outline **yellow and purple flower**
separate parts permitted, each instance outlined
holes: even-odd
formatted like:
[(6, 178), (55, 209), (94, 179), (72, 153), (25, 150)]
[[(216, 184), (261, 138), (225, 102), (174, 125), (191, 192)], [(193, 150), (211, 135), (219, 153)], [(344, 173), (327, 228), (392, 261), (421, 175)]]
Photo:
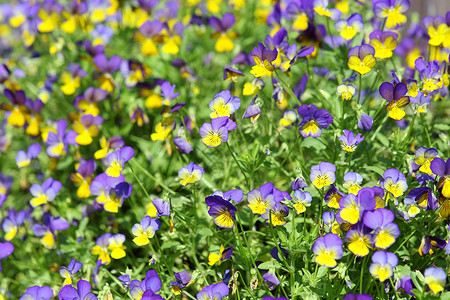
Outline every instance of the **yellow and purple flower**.
[(91, 285), (88, 281), (84, 280), (79, 280), (77, 283), (77, 289), (76, 289), (71, 285), (66, 285), (62, 288), (61, 289), (58, 294), (59, 299), (64, 300), (75, 300), (79, 299), (94, 300), (98, 300), (98, 299), (91, 291)]
[(409, 9), (410, 5), (409, 0), (378, 0), (373, 2), (374, 7), (373, 7), (375, 15), (379, 18), (386, 19), (386, 23), (385, 24), (386, 28), (391, 29), (396, 29), (402, 26), (406, 23), (407, 19), (405, 12)]
[(317, 189), (320, 189), (330, 185), (334, 183), (336, 179), (335, 176), (336, 168), (332, 163), (326, 162), (322, 162), (318, 165), (316, 165), (312, 167), (311, 168), (310, 180)]
[(283, 194), (278, 190), (274, 187), (272, 183), (268, 182), (269, 183), (264, 184), (258, 189), (254, 189), (247, 194), (248, 207), (250, 208), (253, 214), (258, 214), (262, 215), (269, 211), (275, 204), (283, 200), (284, 198)]
[(370, 35), (370, 40), (369, 44), (375, 49), (375, 53), (374, 57), (376, 58), (383, 59), (392, 57), (393, 53), (397, 46), (398, 33), (393, 32), (389, 31), (383, 32), (384, 31), (374, 30)]
[(369, 45), (365, 44), (360, 46), (356, 46), (351, 49), (348, 54), (348, 67), (362, 75), (367, 74), (376, 63), (376, 61), (374, 57), (375, 53), (375, 49)]
[(431, 101), (431, 97), (428, 93), (428, 95), (421, 92), (417, 92), (417, 95), (413, 97), (414, 96), (410, 96), (410, 101), (413, 105), (415, 109), (415, 112), (420, 113), (427, 113), (428, 111), (428, 105), (429, 105)]
[(228, 117), (226, 116), (224, 117), (219, 117), (212, 119), (211, 123), (204, 123), (199, 130), (200, 134), (202, 137), (202, 142), (207, 146), (211, 148), (217, 147), (223, 143), (228, 141), (228, 132), (237, 128), (236, 123)]
[(254, 47), (250, 54), (251, 54), (254, 60), (255, 64), (250, 72), (253, 75), (258, 78), (266, 76), (270, 76), (274, 70), (274, 68), (271, 63), (277, 58), (278, 54), (277, 49), (270, 50), (265, 48), (263, 44), (259, 43), (257, 47)]
[(178, 175), (181, 180), (180, 181), (180, 185), (181, 183), (184, 187), (188, 184), (193, 183), (199, 181), (202, 177), (204, 172), (203, 168), (191, 162), (187, 166), (182, 168), (178, 171)]
[(343, 84), (339, 84), (337, 88), (337, 93), (341, 96), (342, 100), (351, 100), (353, 96), (356, 92), (356, 86), (353, 85), (353, 84), (341, 83)]
[(382, 282), (389, 278), (393, 275), (394, 269), (398, 263), (398, 258), (394, 253), (382, 251), (376, 251), (372, 256), (372, 263), (369, 268), (370, 273), (377, 278)]
[(67, 267), (64, 266), (60, 267), (59, 272), (61, 276), (65, 279), (63, 283), (64, 287), (66, 285), (71, 285), (73, 280), (73, 276), (80, 270), (83, 265), (82, 263), (77, 261), (76, 261), (74, 257), (69, 263)]
[(70, 180), (74, 182), (75, 184), (79, 186), (77, 190), (77, 196), (81, 198), (88, 198), (90, 195), (90, 185), (92, 181), (92, 176), (97, 166), (94, 160), (91, 159), (87, 161), (82, 161), (79, 165), (77, 169), (77, 173), (72, 173), (70, 176)]
[(340, 191), (332, 184), (328, 190), (325, 195), (324, 200), (327, 204), (327, 206), (331, 208), (340, 209), (340, 200), (346, 195)]
[(397, 198), (403, 195), (403, 194), (407, 189), (408, 187), (406, 177), (401, 172), (394, 168), (392, 168), (385, 171), (381, 179), (381, 184), (384, 189), (389, 192), (393, 195), (393, 197)]
[(31, 227), (33, 231), (36, 236), (41, 237), (41, 241), (46, 248), (50, 249), (54, 248), (56, 236), (56, 231), (61, 231), (65, 230), (70, 227), (70, 224), (64, 219), (60, 217), (53, 218), (49, 213), (45, 213), (43, 217), (43, 224), (35, 224)]
[(267, 223), (274, 227), (278, 226), (282, 226), (286, 224), (286, 218), (289, 214), (289, 208), (277, 202), (271, 207), (267, 210), (266, 209), (265, 213), (261, 215), (262, 218), (267, 220)]
[(26, 152), (24, 150), (20, 150), (17, 152), (16, 159), (16, 164), (19, 168), (23, 168), (29, 165), (33, 159), (37, 158), (40, 153), (41, 149), (41, 145), (38, 143), (36, 143), (29, 146)]
[(387, 209), (380, 208), (373, 211), (369, 211), (364, 214), (364, 225), (373, 230), (373, 242), (375, 247), (382, 249), (387, 249), (395, 242), (396, 238), (400, 235), (400, 231), (397, 224), (393, 223), (395, 217), (393, 212)]
[(348, 242), (348, 247), (351, 252), (356, 256), (363, 257), (369, 254), (369, 252), (373, 247), (372, 236), (370, 233), (371, 229), (365, 226), (362, 221), (352, 226), (348, 231), (345, 237), (345, 241)]
[(388, 113), (389, 117), (397, 121), (403, 119), (406, 113), (400, 108), (405, 106), (410, 103), (410, 98), (406, 95), (408, 91), (406, 84), (400, 82), (395, 85), (389, 82), (384, 82), (379, 89), (380, 94), (385, 100), (389, 102), (385, 109), (390, 112)]
[(299, 125), (299, 131), (304, 138), (309, 136), (314, 137), (318, 137), (322, 134), (322, 129), (326, 129), (333, 122), (333, 118), (329, 112), (325, 109), (318, 110), (316, 106), (312, 104), (308, 105), (304, 104), (298, 108), (298, 113), (303, 117), (301, 122)]
[(354, 13), (347, 19), (342, 19), (337, 21), (335, 25), (336, 30), (338, 31), (341, 37), (348, 41), (353, 39), (356, 35), (358, 33), (363, 31), (364, 29), (364, 25), (362, 17), (359, 13)]
[(228, 12), (223, 15), (221, 19), (214, 17), (209, 17), (208, 21), (210, 25), (216, 32), (212, 34), (211, 38), (218, 38), (215, 44), (215, 50), (218, 52), (226, 52), (230, 51), (234, 49), (234, 44), (232, 40), (238, 36), (236, 32), (229, 29), (234, 25), (235, 21), (235, 16), (231, 13)]
[(436, 267), (428, 267), (424, 272), (424, 276), (425, 282), (431, 290), (435, 295), (439, 293), (444, 290), (447, 275), (445, 271), (443, 269)]
[(214, 111), (210, 115), (211, 118), (226, 117), (230, 117), (240, 106), (240, 98), (232, 96), (230, 90), (225, 90), (216, 94), (209, 104), (210, 109)]
[(434, 174), (430, 168), (431, 162), (437, 157), (438, 153), (437, 149), (431, 148), (427, 149), (426, 147), (420, 147), (415, 150), (416, 159), (415, 157), (414, 163), (420, 166), (419, 171), (423, 172), (429, 175), (430, 175)]
[(223, 245), (221, 245), (219, 250), (219, 254), (214, 253), (210, 253), (208, 259), (208, 264), (211, 266), (217, 263), (220, 265), (222, 261), (226, 260), (226, 259), (230, 258), (233, 253), (233, 249), (234, 245), (231, 246), (225, 249)]
[(348, 172), (344, 175), (343, 179), (344, 179), (343, 187), (347, 189), (349, 193), (355, 194), (356, 196), (361, 188), (360, 184), (362, 183), (363, 179), (363, 178), (359, 173), (353, 172)]
[(424, 237), (423, 237), (420, 245), (418, 251), (419, 255), (424, 256), (433, 254), (436, 250), (437, 248), (441, 249), (441, 250), (445, 248), (447, 244), (447, 241), (443, 239), (437, 237), (431, 236), (426, 236)]
[(208, 299), (220, 300), (225, 297), (229, 295), (229, 290), (228, 286), (224, 283), (223, 282), (219, 282), (219, 283), (214, 284), (204, 287), (196, 296), (197, 300), (210, 300)]
[(234, 228), (235, 211), (237, 211), (236, 207), (228, 201), (223, 199), (222, 197), (215, 195), (207, 196), (205, 200), (210, 209), (209, 208), (208, 214), (214, 218), (214, 223), (221, 228)]
[(109, 154), (106, 159), (106, 164), (107, 168), (105, 171), (106, 174), (111, 177), (119, 177), (124, 168), (124, 164), (127, 162), (134, 156), (135, 152), (133, 148), (126, 146), (122, 148), (117, 150), (116, 151)]
[(323, 266), (330, 268), (334, 268), (337, 264), (336, 260), (342, 258), (343, 254), (343, 248), (342, 250), (343, 243), (340, 237), (335, 234), (329, 233), (324, 236), (319, 238), (315, 241), (313, 245), (312, 250), (315, 255), (315, 262)]
[(33, 208), (53, 201), (60, 190), (62, 186), (61, 182), (57, 181), (52, 178), (49, 178), (40, 185), (38, 183), (34, 183), (30, 188), (30, 192), (33, 197), (30, 201), (30, 204)]
[(340, 210), (337, 215), (336, 218), (350, 224), (355, 224), (362, 220), (364, 213), (374, 209), (376, 204), (373, 190), (370, 188), (362, 188), (356, 196), (350, 193), (341, 199), (339, 204)]
[(8, 210), (8, 216), (4, 219), (2, 224), (2, 228), (5, 233), (4, 238), (7, 242), (11, 240), (15, 237), (19, 230), (19, 226), (23, 224), (24, 221), (27, 214), (28, 213), (24, 210), (18, 212), (13, 209), (9, 209), (11, 210)]
[(292, 201), (297, 214), (298, 214), (302, 213), (306, 211), (306, 208), (311, 206), (312, 197), (310, 193), (306, 191), (305, 192), (298, 189), (294, 191), (294, 195)]
[(146, 216), (144, 217), (143, 217), (140, 223), (136, 223), (132, 228), (132, 233), (136, 236), (133, 240), (133, 242), (140, 246), (146, 245), (150, 242), (149, 239), (153, 237), (155, 233), (159, 228), (161, 224), (160, 220), (154, 219), (153, 220), (150, 216)]
[(354, 152), (359, 143), (361, 143), (364, 139), (364, 137), (359, 133), (355, 136), (353, 132), (343, 129), (344, 135), (339, 136), (338, 138), (341, 142), (342, 144), (341, 146), (344, 151), (349, 152)]
[(431, 162), (430, 167), (431, 171), (436, 175), (441, 177), (438, 182), (437, 187), (438, 189), (445, 198), (450, 198), (450, 158), (448, 158), (446, 163), (442, 158), (436, 158)]
[(192, 277), (192, 274), (185, 270), (184, 271), (178, 272), (174, 274), (174, 275), (177, 280), (170, 283), (171, 285), (171, 289), (174, 294), (174, 295), (178, 295), (182, 292), (180, 291), (194, 282), (194, 281)]

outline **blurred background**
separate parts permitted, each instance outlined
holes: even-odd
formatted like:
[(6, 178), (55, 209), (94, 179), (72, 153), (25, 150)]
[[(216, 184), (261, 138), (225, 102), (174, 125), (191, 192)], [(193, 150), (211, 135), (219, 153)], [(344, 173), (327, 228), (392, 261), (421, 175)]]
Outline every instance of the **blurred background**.
[(410, 0), (411, 5), (410, 10), (410, 11), (419, 13), (421, 18), (425, 16), (433, 16), (440, 15), (444, 17), (445, 19), (445, 16), (446, 12), (450, 11), (450, 0)]

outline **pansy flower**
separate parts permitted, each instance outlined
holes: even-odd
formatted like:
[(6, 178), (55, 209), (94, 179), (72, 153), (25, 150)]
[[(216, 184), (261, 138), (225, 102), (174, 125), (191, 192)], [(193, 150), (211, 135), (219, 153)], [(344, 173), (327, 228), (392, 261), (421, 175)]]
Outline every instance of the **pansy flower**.
[(436, 158), (431, 162), (430, 167), (431, 171), (436, 175), (441, 177), (438, 182), (437, 187), (444, 197), (449, 198), (450, 198), (450, 158), (449, 158), (446, 163), (442, 158)]
[(450, 30), (446, 21), (442, 16), (437, 16), (433, 17), (431, 16), (427, 16), (423, 18), (423, 24), (427, 30), (427, 32), (430, 38), (428, 41), (429, 45), (437, 47), (441, 46), (446, 47), (450, 47), (450, 42), (448, 39), (450, 36)]
[(395, 242), (396, 238), (400, 235), (400, 231), (397, 224), (393, 223), (394, 217), (394, 213), (388, 209), (380, 208), (373, 211), (365, 212), (363, 221), (365, 226), (374, 230), (373, 237), (374, 246), (381, 249), (387, 249)]
[(115, 259), (120, 259), (126, 256), (126, 252), (124, 251), (127, 247), (122, 244), (125, 242), (125, 235), (119, 233), (111, 236), (108, 239), (108, 248), (111, 252), (111, 257)]
[(65, 119), (59, 119), (56, 124), (56, 131), (49, 131), (45, 139), (43, 135), (43, 139), (47, 147), (46, 152), (49, 156), (54, 158), (58, 158), (65, 155), (68, 151), (68, 140), (69, 138), (67, 134), (66, 136), (67, 122)]
[(207, 300), (209, 299), (220, 300), (225, 297), (229, 295), (229, 290), (228, 286), (224, 283), (223, 282), (219, 282), (219, 283), (214, 284), (204, 287), (196, 296), (197, 300)]
[(210, 253), (208, 259), (208, 264), (211, 266), (217, 263), (221, 264), (221, 262), (229, 258), (230, 258), (233, 253), (233, 249), (234, 245), (231, 246), (225, 249), (223, 245), (221, 245), (219, 250), (219, 254), (214, 253)]
[(144, 217), (143, 217), (140, 223), (136, 223), (132, 228), (132, 233), (136, 236), (133, 240), (138, 246), (142, 246), (146, 245), (150, 242), (149, 239), (153, 237), (155, 233), (159, 228), (161, 224), (160, 220), (154, 219), (153, 220), (150, 216), (146, 216)]
[(410, 101), (413, 105), (417, 113), (427, 113), (428, 111), (428, 105), (429, 105), (431, 101), (431, 97), (428, 93), (428, 95), (421, 92), (418, 92), (416, 96), (410, 96)]
[(223, 80), (229, 80), (235, 83), (237, 82), (238, 78), (238, 77), (242, 77), (245, 76), (244, 73), (239, 70), (229, 67), (225, 67), (224, 69), (224, 73)]
[(389, 192), (396, 198), (400, 197), (406, 191), (408, 187), (406, 179), (404, 175), (396, 169), (392, 168), (387, 170), (383, 173), (383, 177), (381, 179), (381, 184), (384, 189)]
[(404, 275), (399, 279), (397, 279), (397, 282), (395, 287), (397, 292), (402, 293), (404, 292), (412, 296), (414, 296), (414, 294), (412, 291), (415, 287), (410, 275)]
[(360, 183), (363, 181), (363, 177), (358, 173), (354, 172), (347, 172), (344, 176), (344, 180), (343, 187), (347, 189), (349, 193), (351, 193), (355, 195), (357, 195), (359, 190), (361, 189)]
[(374, 30), (370, 35), (370, 40), (369, 44), (375, 49), (375, 53), (374, 57), (376, 58), (383, 59), (392, 57), (393, 51), (396, 49), (397, 45), (398, 34), (394, 32), (389, 31), (383, 32), (384, 31)]
[(326, 202), (327, 206), (331, 208), (340, 209), (340, 200), (346, 195), (340, 191), (332, 184), (328, 190), (325, 195), (324, 200)]
[(372, 129), (373, 121), (374, 121), (373, 118), (366, 114), (362, 114), (358, 115), (358, 122), (357, 124), (358, 128), (367, 132), (368, 132)]
[(250, 208), (253, 214), (259, 214), (261, 215), (265, 213), (278, 202), (282, 201), (284, 198), (280, 191), (274, 188), (273, 184), (269, 182), (269, 183), (264, 184), (258, 189), (254, 189), (247, 194), (248, 207)]
[(141, 48), (140, 49), (141, 53), (145, 56), (156, 56), (158, 53), (158, 49), (156, 45), (159, 41), (161, 32), (163, 28), (163, 23), (158, 20), (147, 20), (138, 28), (138, 32), (135, 33), (134, 38), (137, 42), (141, 44)]
[(299, 130), (301, 134), (305, 138), (309, 136), (314, 137), (318, 137), (322, 134), (322, 129), (326, 129), (333, 122), (333, 118), (329, 112), (325, 109), (318, 110), (316, 106), (312, 104), (308, 105), (304, 104), (298, 108), (298, 113), (303, 117), (301, 122), (299, 125)]
[(348, 41), (353, 39), (356, 35), (358, 33), (363, 31), (364, 29), (364, 25), (362, 17), (359, 13), (354, 13), (347, 19), (342, 19), (336, 22), (335, 27), (336, 29), (339, 33), (341, 37)]
[(261, 113), (261, 108), (263, 104), (262, 100), (256, 95), (252, 100), (248, 107), (246, 109), (242, 117), (242, 119), (250, 118), (252, 124), (254, 124), (258, 119)]
[(31, 227), (33, 231), (36, 236), (41, 237), (41, 241), (46, 248), (51, 249), (54, 247), (56, 235), (56, 231), (61, 231), (65, 230), (70, 227), (70, 224), (64, 219), (60, 217), (53, 218), (49, 213), (45, 213), (43, 217), (43, 224), (35, 224)]
[(364, 140), (364, 136), (363, 138), (359, 132), (356, 136), (355, 136), (353, 132), (343, 129), (344, 134), (338, 137), (342, 144), (341, 145), (342, 149), (347, 152), (354, 152), (359, 143), (360, 143)]
[(277, 58), (278, 52), (276, 48), (272, 50), (266, 49), (262, 43), (259, 43), (257, 47), (255, 47), (250, 53), (254, 59), (255, 64), (250, 72), (253, 75), (258, 78), (266, 76), (270, 76), (274, 70), (274, 67), (270, 64)]
[(280, 282), (280, 281), (275, 274), (274, 274), (269, 271), (270, 272), (267, 272), (263, 275), (264, 283), (270, 290), (272, 290), (281, 283)]
[(267, 220), (268, 224), (275, 227), (278, 226), (282, 226), (286, 224), (286, 218), (289, 214), (289, 208), (286, 206), (282, 205), (279, 203), (274, 203), (276, 204), (271, 207), (265, 211), (265, 213), (261, 215), (262, 218)]
[(51, 202), (55, 199), (56, 195), (60, 190), (62, 186), (61, 182), (57, 181), (52, 178), (49, 178), (40, 185), (38, 183), (34, 183), (30, 188), (30, 192), (33, 197), (30, 201), (30, 204), (33, 208), (38, 206), (46, 203)]
[(347, 223), (351, 224), (355, 224), (361, 220), (364, 214), (364, 212), (369, 211), (374, 209), (376, 205), (373, 190), (370, 188), (364, 188), (359, 191), (357, 195), (351, 194), (351, 193), (342, 198), (339, 204), (340, 210), (337, 215), (337, 220), (342, 220)]
[(297, 119), (297, 115), (295, 111), (293, 110), (286, 110), (279, 121), (279, 125), (281, 126), (289, 129), (290, 128), (294, 125)]
[(442, 73), (445, 70), (441, 70), (441, 66), (439, 65), (438, 61), (432, 61), (426, 62), (422, 57), (418, 57), (415, 62), (415, 68), (419, 73), (419, 77), (423, 84), (422, 87), (422, 93), (428, 94), (439, 89), (443, 87), (444, 79)]
[(342, 248), (343, 244), (341, 238), (335, 234), (329, 233), (324, 236), (319, 238), (315, 241), (313, 245), (312, 250), (315, 255), (315, 262), (323, 266), (330, 268), (334, 268), (337, 264), (336, 260), (342, 258), (343, 254), (343, 250)]
[(202, 137), (202, 142), (207, 146), (211, 148), (217, 147), (223, 143), (228, 141), (228, 132), (237, 128), (236, 123), (229, 118), (230, 117), (219, 117), (212, 119), (211, 123), (204, 123), (199, 130), (200, 134)]
[(80, 145), (90, 145), (93, 141), (93, 137), (97, 137), (100, 132), (99, 127), (103, 122), (103, 118), (101, 116), (83, 115), (74, 120), (72, 127), (73, 131), (69, 132), (70, 142)]
[(230, 90), (226, 90), (220, 92), (215, 95), (213, 100), (209, 104), (210, 109), (214, 111), (210, 115), (211, 118), (224, 117), (230, 117), (240, 106), (240, 98), (232, 96)]
[(102, 264), (109, 264), (111, 261), (111, 257), (110, 257), (108, 249), (109, 239), (112, 235), (111, 233), (105, 233), (98, 237), (96, 241), (96, 245), (91, 249), (91, 253), (94, 255), (98, 255), (98, 261)]
[(203, 168), (191, 162), (187, 166), (182, 168), (178, 171), (178, 175), (181, 180), (180, 181), (180, 185), (181, 183), (184, 187), (188, 184), (193, 183), (199, 181), (202, 177), (204, 172)]
[(100, 111), (98, 107), (98, 103), (103, 100), (107, 97), (107, 92), (100, 88), (88, 87), (82, 95), (76, 97), (74, 105), (78, 110), (82, 112), (82, 114), (95, 116), (99, 115)]
[(432, 191), (431, 188), (427, 187), (418, 187), (420, 188), (416, 188), (409, 191), (408, 195), (404, 200), (406, 204), (408, 198), (411, 199), (414, 204), (424, 209), (433, 210), (434, 210), (438, 207), (437, 202), (437, 200)]
[(243, 90), (243, 94), (244, 96), (248, 96), (258, 94), (260, 90), (262, 90), (265, 86), (265, 84), (263, 80), (259, 78), (255, 78), (250, 82), (246, 82), (244, 85)]
[[(12, 243), (8, 242), (2, 243), (0, 241), (0, 261), (5, 258), (11, 255), (14, 251), (14, 246)], [(0, 272), (3, 272), (1, 264), (1, 261), (0, 264)]]
[(8, 210), (8, 216), (4, 219), (2, 224), (2, 228), (5, 233), (4, 238), (7, 242), (11, 240), (15, 237), (18, 232), (19, 228), (19, 226), (23, 224), (24, 221), (27, 214), (28, 213), (24, 210), (18, 212), (13, 209), (9, 209), (11, 210)]
[(341, 15), (342, 14), (340, 10), (333, 8), (329, 9), (328, 7), (329, 1), (327, 0), (314, 0), (313, 2), (313, 6), (314, 10), (318, 15), (327, 17), (331, 19), (332, 20), (338, 20)]
[(84, 70), (82, 69), (80, 65), (76, 64), (72, 64), (68, 66), (68, 71), (69, 72), (65, 71), (61, 74), (60, 79), (63, 85), (61, 87), (61, 91), (66, 95), (70, 95), (74, 94), (77, 88), (80, 87), (81, 83), (81, 78), (85, 77), (88, 73)]
[(213, 195), (214, 196), (208, 196), (205, 200), (210, 209), (209, 208), (208, 214), (214, 218), (214, 223), (221, 228), (234, 228), (235, 211), (237, 211), (236, 207), (228, 201), (224, 200), (222, 197)]
[(146, 215), (150, 216), (151, 218), (155, 218), (159, 219), (163, 216), (170, 216), (170, 203), (161, 199), (162, 198), (154, 198), (147, 206)]
[(52, 299), (54, 294), (52, 289), (48, 286), (31, 286), (33, 287), (28, 287), (24, 294), (20, 297), (20, 300), (48, 300)]
[(371, 229), (365, 226), (362, 221), (352, 226), (348, 231), (345, 237), (345, 241), (349, 243), (348, 246), (349, 250), (355, 255), (361, 257), (366, 256), (373, 247), (372, 242), (372, 236), (370, 233)]
[(162, 296), (155, 294), (161, 290), (161, 281), (156, 271), (154, 270), (147, 271), (145, 279), (141, 281), (135, 280), (130, 281), (130, 294), (132, 299), (135, 300), (145, 299), (154, 300), (163, 300)]
[(161, 32), (163, 40), (163, 46), (161, 49), (164, 53), (173, 55), (177, 54), (180, 50), (180, 46), (182, 43), (182, 38), (184, 30), (184, 26), (182, 22), (171, 21), (171, 22), (166, 23)]
[(356, 92), (356, 86), (353, 85), (353, 84), (341, 83), (343, 84), (339, 84), (337, 88), (337, 93), (341, 96), (342, 100), (351, 100), (353, 96)]
[(71, 285), (73, 280), (73, 276), (80, 270), (83, 265), (82, 263), (77, 261), (76, 261), (74, 257), (69, 263), (67, 267), (64, 266), (60, 267), (59, 272), (62, 277), (65, 278), (63, 285)]
[(314, 186), (318, 189), (320, 189), (330, 185), (334, 183), (336, 179), (335, 176), (336, 168), (332, 163), (326, 162), (322, 162), (318, 165), (312, 166), (311, 169), (310, 179)]
[(83, 280), (79, 280), (77, 283), (77, 289), (70, 285), (66, 285), (59, 291), (58, 296), (60, 300), (79, 300), (77, 299), (86, 300), (98, 300), (98, 299), (91, 291), (91, 284), (87, 281)]
[(310, 193), (306, 191), (304, 192), (298, 189), (294, 191), (294, 195), (292, 201), (293, 202), (293, 206), (298, 214), (305, 212), (307, 207), (311, 206), (312, 197)]
[(425, 282), (431, 290), (435, 295), (443, 291), (446, 283), (446, 279), (447, 275), (445, 271), (443, 269), (436, 267), (430, 267), (425, 270), (424, 275)]
[(114, 136), (108, 139), (107, 138), (103, 136), (100, 140), (100, 145), (101, 149), (96, 151), (94, 154), (95, 159), (101, 159), (105, 157), (111, 149), (116, 149), (124, 146), (125, 144), (121, 137), (119, 136)]
[(0, 207), (2, 206), (7, 197), (12, 186), (13, 180), (13, 178), (9, 176), (4, 176), (0, 171)]
[(171, 282), (171, 289), (174, 294), (174, 295), (178, 295), (182, 292), (180, 291), (194, 282), (194, 279), (192, 278), (192, 274), (185, 270), (184, 271), (178, 272), (174, 274), (176, 281)]
[(29, 165), (33, 159), (37, 158), (40, 153), (41, 149), (41, 145), (37, 143), (36, 143), (29, 146), (26, 152), (23, 150), (19, 150), (16, 156), (16, 163), (19, 168), (21, 168), (25, 167)]
[(375, 49), (369, 45), (365, 44), (360, 46), (356, 46), (351, 49), (348, 54), (348, 67), (362, 75), (367, 74), (376, 63), (376, 61), (374, 57), (375, 53)]
[(393, 275), (394, 269), (398, 263), (398, 258), (394, 253), (382, 251), (376, 251), (372, 256), (372, 263), (369, 268), (370, 273), (377, 278), (382, 282), (389, 278)]
[(120, 176), (121, 172), (123, 171), (124, 165), (127, 162), (134, 156), (135, 152), (133, 148), (128, 146), (126, 146), (113, 152), (108, 155), (106, 159), (106, 163), (107, 167), (105, 171), (106, 174), (111, 177), (116, 177)]
[(385, 100), (389, 102), (387, 106), (386, 105), (386, 110), (389, 111), (389, 117), (395, 120), (401, 120), (405, 116), (405, 112), (400, 108), (409, 104), (410, 100), (408, 96), (406, 96), (407, 90), (407, 85), (401, 82), (396, 84), (395, 85), (389, 82), (384, 82), (379, 89), (380, 94)]
[(447, 241), (443, 239), (437, 237), (431, 236), (427, 236), (423, 237), (420, 245), (418, 251), (419, 255), (424, 256), (433, 254), (436, 250), (437, 248), (442, 249), (446, 248), (447, 242)]
[(120, 183), (125, 181), (125, 178), (122, 174), (118, 177), (110, 177), (105, 174), (106, 173), (102, 173), (95, 177), (90, 186), (90, 188), (91, 194), (97, 196), (96, 198), (96, 202), (103, 205), (104, 204), (108, 201), (107, 197), (109, 197), (109, 191), (110, 189), (115, 187), (116, 186)]
[(373, 3), (374, 12), (377, 17), (382, 19), (386, 19), (385, 24), (386, 28), (391, 29), (396, 29), (401, 26), (405, 24), (407, 20), (405, 13), (409, 8), (410, 4), (409, 0), (378, 0)]
[(117, 213), (119, 208), (123, 206), (123, 200), (129, 198), (133, 190), (132, 185), (126, 182), (122, 182), (113, 187), (109, 188), (109, 190), (105, 191), (104, 195), (105, 197), (105, 201), (103, 205), (104, 210), (108, 212)]
[(419, 167), (420, 165), (419, 171), (423, 172), (429, 175), (430, 175), (434, 174), (430, 168), (431, 162), (437, 157), (438, 153), (437, 149), (431, 148), (427, 149), (426, 147), (420, 147), (416, 149), (415, 153), (416, 157), (414, 161)]
[(90, 196), (90, 185), (92, 181), (92, 175), (96, 168), (96, 164), (94, 160), (91, 159), (87, 161), (82, 161), (77, 168), (77, 172), (70, 175), (70, 180), (79, 186), (77, 190), (77, 196), (81, 198), (86, 198)]
[(209, 17), (208, 21), (211, 27), (216, 31), (211, 37), (215, 39), (215, 38), (219, 38), (218, 39), (215, 44), (215, 50), (218, 52), (226, 52), (230, 51), (234, 49), (234, 42), (230, 39), (237, 38), (237, 33), (232, 30), (228, 30), (235, 24), (235, 16), (231, 13), (228, 12), (223, 15), (221, 19), (214, 17)]
[(225, 200), (230, 201), (228, 202), (235, 201), (233, 202), (237, 204), (240, 203), (243, 199), (243, 194), (242, 190), (238, 189), (234, 190), (230, 190), (225, 192), (220, 191), (216, 191), (211, 195), (215, 195), (219, 196)]
[(287, 13), (289, 19), (293, 20), (292, 25), (291, 25), (293, 30), (298, 31), (303, 31), (307, 29), (309, 25), (308, 24), (309, 17), (306, 6), (300, 1), (290, 1), (287, 6), (286, 9), (286, 15)]
[(0, 105), (0, 109), (8, 112), (5, 115), (8, 124), (14, 126), (21, 127), (25, 125), (26, 121), (26, 117), (29, 112), (26, 104), (27, 100), (25, 93), (21, 90), (15, 92), (5, 88), (4, 93), (5, 97), (11, 102), (11, 104), (3, 103)]

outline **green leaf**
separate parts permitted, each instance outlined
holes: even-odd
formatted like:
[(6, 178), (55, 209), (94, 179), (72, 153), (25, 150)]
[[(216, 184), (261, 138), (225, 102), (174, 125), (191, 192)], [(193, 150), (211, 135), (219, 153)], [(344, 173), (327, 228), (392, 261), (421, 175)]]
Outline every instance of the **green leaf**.
[(278, 261), (274, 260), (272, 260), (265, 262), (261, 263), (258, 267), (259, 269), (263, 269), (265, 270), (273, 268), (274, 269), (278, 269), (282, 267), (282, 266)]
[(206, 227), (203, 227), (198, 230), (198, 235), (203, 236), (201, 237), (213, 236), (213, 232), (211, 231), (212, 230)]
[(173, 247), (177, 247), (181, 244), (177, 241), (166, 241), (168, 242), (164, 242), (161, 247), (161, 250), (175, 248)]
[(372, 171), (381, 176), (383, 176), (384, 171), (381, 167), (375, 166), (366, 166), (365, 168)]
[(379, 133), (378, 133), (376, 137), (377, 137), (377, 138), (385, 147), (389, 147), (389, 141), (383, 134)]
[(314, 148), (312, 149), (322, 150), (326, 149), (326, 146), (317, 139), (315, 138), (311, 138), (311, 137), (303, 140), (301, 144), (301, 147)]

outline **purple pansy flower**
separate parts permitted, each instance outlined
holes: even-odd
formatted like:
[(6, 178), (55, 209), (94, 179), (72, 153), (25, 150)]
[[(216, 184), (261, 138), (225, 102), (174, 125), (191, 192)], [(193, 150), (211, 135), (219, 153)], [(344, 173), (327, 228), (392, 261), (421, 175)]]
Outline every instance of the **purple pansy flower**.
[(210, 115), (211, 118), (224, 117), (230, 117), (240, 106), (240, 99), (237, 97), (233, 97), (229, 90), (225, 90), (216, 94), (209, 104), (210, 109), (214, 111)]
[(382, 282), (389, 278), (393, 275), (394, 269), (398, 263), (398, 258), (394, 253), (382, 251), (376, 251), (372, 256), (372, 263), (369, 268), (370, 273), (374, 276), (378, 277), (381, 283)]
[(235, 211), (237, 211), (236, 207), (230, 202), (226, 200), (219, 196), (214, 195), (212, 196), (208, 196), (205, 200), (210, 209), (209, 208), (208, 214), (212, 217), (214, 217), (214, 223), (221, 228), (234, 228)]
[(60, 300), (98, 300), (98, 299), (91, 291), (91, 286), (89, 282), (84, 280), (79, 280), (77, 283), (77, 289), (76, 289), (70, 285), (66, 285), (60, 290), (58, 295)]
[(430, 163), (430, 168), (434, 175), (441, 176), (441, 177), (438, 182), (437, 187), (445, 198), (450, 198), (450, 157), (446, 162), (441, 158), (436, 158)]
[(202, 141), (207, 147), (213, 148), (218, 146), (223, 143), (228, 141), (228, 132), (237, 128), (236, 123), (229, 118), (230, 117), (219, 117), (212, 120), (211, 123), (204, 123), (199, 130), (202, 137)]
[(227, 285), (221, 282), (219, 283), (214, 284), (204, 287), (196, 296), (197, 300), (204, 300), (213, 299), (220, 300), (224, 297), (228, 296), (229, 292), (229, 289)]
[(48, 300), (52, 298), (53, 296), (53, 290), (48, 286), (34, 286), (27, 288), (27, 289), (24, 294), (20, 297), (20, 300)]
[(29, 165), (33, 159), (37, 158), (40, 153), (41, 149), (41, 145), (37, 143), (36, 143), (29, 146), (26, 153), (24, 150), (19, 150), (16, 156), (16, 163), (19, 168), (21, 168), (25, 167)]
[(354, 152), (358, 144), (362, 142), (364, 140), (364, 136), (363, 138), (359, 132), (356, 136), (355, 136), (353, 132), (343, 129), (344, 135), (339, 136), (338, 138), (342, 143), (342, 149), (347, 152)]
[(393, 212), (387, 209), (380, 208), (373, 211), (369, 211), (364, 214), (364, 220), (363, 218), (364, 225), (374, 230), (373, 235), (373, 242), (375, 247), (382, 249), (387, 249), (395, 242), (396, 238), (400, 235), (400, 231), (397, 224), (393, 223), (395, 217)]
[[(0, 261), (5, 258), (12, 254), (14, 250), (14, 248), (13, 244), (9, 242), (4, 242), (6, 243), (0, 243)], [(0, 272), (3, 272), (1, 264), (1, 261), (0, 264)]]
[(312, 104), (308, 105), (304, 104), (298, 108), (298, 113), (303, 117), (301, 122), (299, 125), (299, 130), (301, 134), (305, 138), (309, 136), (315, 137), (319, 137), (322, 133), (322, 129), (326, 129), (333, 122), (333, 118), (330, 114), (326, 109), (322, 109), (318, 110), (316, 106)]

